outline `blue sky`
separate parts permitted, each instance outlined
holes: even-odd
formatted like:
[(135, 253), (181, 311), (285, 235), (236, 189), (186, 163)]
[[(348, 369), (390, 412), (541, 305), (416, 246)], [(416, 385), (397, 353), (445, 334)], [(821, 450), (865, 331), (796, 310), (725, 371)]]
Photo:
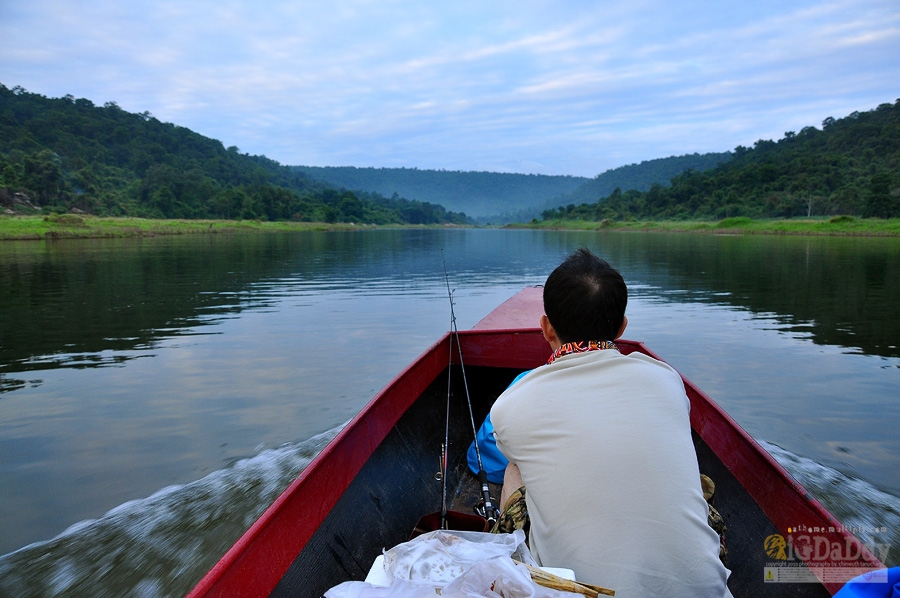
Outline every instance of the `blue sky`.
[(724, 151), (803, 128), (900, 99), (900, 2), (896, 0), (685, 0), (639, 0), (594, 2), (335, 0), (331, 1), (145, 0), (0, 0), (0, 82), (52, 97), (72, 95), (101, 105), (111, 100), (130, 112), (150, 111), (158, 119), (184, 126), (251, 154), (263, 154), (286, 165), (409, 167), (593, 176), (613, 167), (682, 153)]

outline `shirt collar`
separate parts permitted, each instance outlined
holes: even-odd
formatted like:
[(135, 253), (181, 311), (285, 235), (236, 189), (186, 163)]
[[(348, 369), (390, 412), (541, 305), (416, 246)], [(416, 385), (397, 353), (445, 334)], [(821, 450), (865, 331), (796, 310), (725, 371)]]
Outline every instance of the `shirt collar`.
[(617, 346), (611, 341), (580, 341), (563, 344), (552, 354), (547, 363), (549, 364), (558, 358), (569, 354), (580, 353), (591, 351), (610, 349), (618, 350)]

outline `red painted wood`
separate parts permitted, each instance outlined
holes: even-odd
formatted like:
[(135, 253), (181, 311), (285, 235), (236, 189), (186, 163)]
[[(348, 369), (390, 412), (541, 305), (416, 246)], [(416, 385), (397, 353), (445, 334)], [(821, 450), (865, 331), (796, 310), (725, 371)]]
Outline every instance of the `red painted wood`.
[(473, 330), (527, 329), (539, 328), (539, 319), (543, 312), (543, 287), (526, 287), (490, 313), (473, 327)]
[[(551, 352), (549, 345), (544, 339), (540, 329), (524, 330), (483, 330), (461, 331), (459, 335), (463, 350), (463, 361), (465, 366), (505, 367), (509, 368), (528, 369), (536, 367), (546, 362), (550, 356)], [(454, 349), (454, 363), (458, 362), (458, 354)]]

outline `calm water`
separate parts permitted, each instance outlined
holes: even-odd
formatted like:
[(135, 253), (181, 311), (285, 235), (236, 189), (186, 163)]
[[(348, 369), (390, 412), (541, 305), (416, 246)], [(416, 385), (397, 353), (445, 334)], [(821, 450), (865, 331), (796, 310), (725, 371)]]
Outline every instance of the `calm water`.
[(0, 242), (0, 555), (0, 596), (182, 596), (349, 418), (401, 369), (449, 328), (449, 310), (441, 256), (447, 260), (460, 328), (468, 328), (524, 285), (540, 284), (567, 252), (586, 245), (620, 268), (631, 290), (627, 338), (642, 340), (713, 397), (846, 524), (856, 526), (864, 541), (893, 544), (888, 561), (900, 565), (900, 250), (899, 240), (474, 230), (445, 230), (178, 237), (137, 240)]

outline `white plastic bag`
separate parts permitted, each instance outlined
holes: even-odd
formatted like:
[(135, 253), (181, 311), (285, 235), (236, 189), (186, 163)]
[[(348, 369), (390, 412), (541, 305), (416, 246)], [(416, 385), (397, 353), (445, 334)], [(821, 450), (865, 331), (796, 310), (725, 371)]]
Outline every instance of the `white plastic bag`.
[(390, 586), (384, 586), (358, 581), (350, 581), (344, 582), (330, 589), (324, 594), (324, 598), (439, 598), (441, 586), (398, 580), (394, 580)]
[(441, 590), (441, 598), (563, 598), (567, 596), (572, 598), (573, 594), (564, 593), (540, 586), (533, 581), (525, 565), (517, 564), (509, 557), (497, 557), (475, 564), (466, 572)]
[(475, 532), (436, 530), (422, 535), (399, 545), (384, 553), (384, 568), (389, 578), (425, 583), (435, 583), (443, 586), (449, 583), (467, 571), (476, 563), (500, 556), (510, 557), (525, 540), (524, 532), (517, 530), (511, 534), (495, 534)]
[(572, 598), (573, 594), (564, 593), (540, 586), (533, 582), (525, 565), (517, 564), (508, 556), (498, 556), (487, 560), (473, 564), (467, 571), (445, 586), (422, 581), (416, 582), (395, 578), (389, 586), (382, 586), (364, 582), (353, 581), (345, 582), (332, 588), (324, 594), (325, 598)]
[(521, 562), (535, 564), (525, 543), (525, 534), (521, 530), (508, 534), (436, 530), (401, 544), (384, 553), (384, 585), (355, 581), (341, 583), (325, 593), (325, 598), (443, 598), (473, 598), (485, 596), (493, 598), (561, 598), (564, 594), (540, 586), (533, 582), (526, 567), (513, 563), (512, 556)]

